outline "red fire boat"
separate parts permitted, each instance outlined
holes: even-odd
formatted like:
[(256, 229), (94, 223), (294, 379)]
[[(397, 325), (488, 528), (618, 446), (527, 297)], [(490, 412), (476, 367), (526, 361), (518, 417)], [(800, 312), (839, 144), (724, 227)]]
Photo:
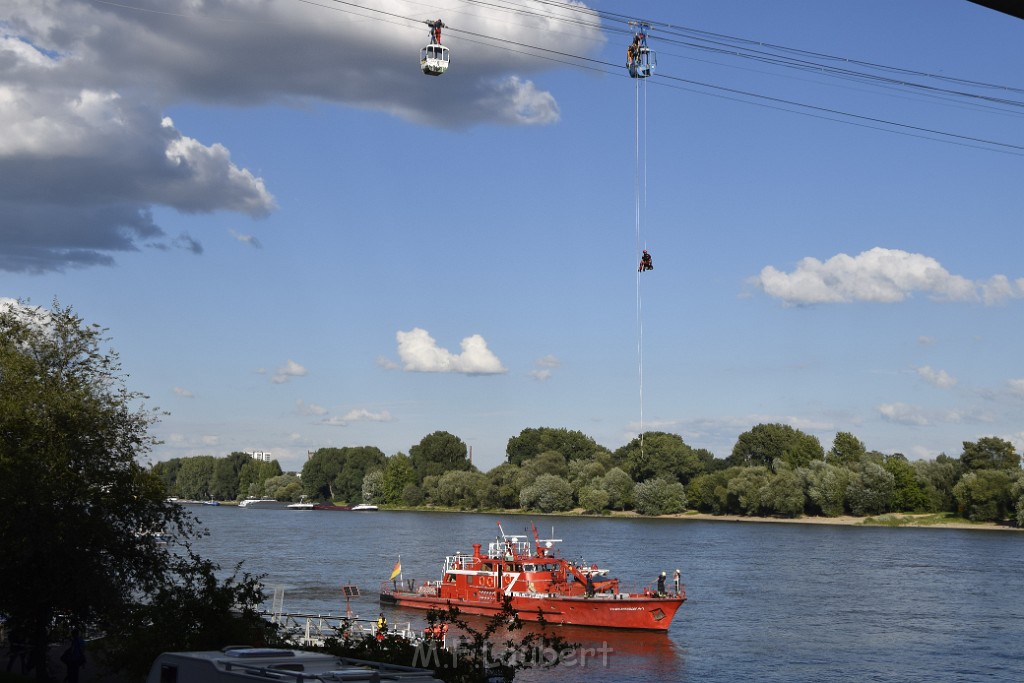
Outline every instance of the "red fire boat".
[(533, 548), (525, 536), (507, 536), (499, 523), (500, 536), (483, 551), (482, 544), (473, 544), (473, 554), (459, 553), (446, 557), (441, 580), (420, 581), (395, 577), (381, 584), (380, 603), (415, 609), (446, 609), (452, 605), (465, 614), (491, 616), (501, 611), (503, 596), (510, 598), (512, 606), (524, 621), (537, 621), (540, 616), (549, 624), (657, 631), (667, 631), (677, 611), (686, 599), (685, 588), (672, 586), (671, 592), (660, 592), (648, 588), (640, 592), (622, 592), (617, 578), (607, 578), (608, 571), (595, 565), (580, 566), (557, 555), (551, 550), (560, 539), (539, 539), (535, 525), (533, 529)]

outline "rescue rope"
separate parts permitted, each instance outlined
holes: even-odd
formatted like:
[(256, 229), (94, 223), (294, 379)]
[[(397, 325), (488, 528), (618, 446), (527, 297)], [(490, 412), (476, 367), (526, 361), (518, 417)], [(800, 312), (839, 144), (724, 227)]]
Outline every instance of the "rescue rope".
[[(634, 183), (635, 205), (635, 230), (636, 234), (635, 263), (639, 264), (641, 251), (646, 248), (646, 244), (642, 243), (641, 232), (642, 207), (646, 208), (647, 189), (646, 134), (646, 79), (635, 79), (635, 101), (634, 105), (635, 121), (634, 147), (635, 159), (635, 179)], [(644, 413), (643, 368), (644, 363), (643, 352), (643, 314), (641, 284), (641, 270), (638, 264), (636, 276), (637, 357), (638, 361), (639, 396), (639, 440), (641, 455), (643, 455)], [(640, 123), (640, 81), (644, 82), (644, 99), (643, 166), (641, 170)], [(641, 183), (644, 189), (641, 194)]]

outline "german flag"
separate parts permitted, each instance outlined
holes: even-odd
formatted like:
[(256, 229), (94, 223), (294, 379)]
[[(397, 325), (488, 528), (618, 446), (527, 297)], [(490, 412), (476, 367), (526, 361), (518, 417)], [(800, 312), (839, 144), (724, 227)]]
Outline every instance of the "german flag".
[(400, 557), (394, 567), (389, 578), (393, 580), (400, 575), (402, 571)]

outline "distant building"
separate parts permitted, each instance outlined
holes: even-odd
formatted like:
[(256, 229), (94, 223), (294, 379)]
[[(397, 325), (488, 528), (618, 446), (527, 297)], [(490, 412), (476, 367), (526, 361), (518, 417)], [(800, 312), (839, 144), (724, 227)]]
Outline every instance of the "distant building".
[(248, 452), (248, 453), (254, 460), (258, 460), (269, 463), (272, 459), (272, 455), (271, 452), (258, 451)]

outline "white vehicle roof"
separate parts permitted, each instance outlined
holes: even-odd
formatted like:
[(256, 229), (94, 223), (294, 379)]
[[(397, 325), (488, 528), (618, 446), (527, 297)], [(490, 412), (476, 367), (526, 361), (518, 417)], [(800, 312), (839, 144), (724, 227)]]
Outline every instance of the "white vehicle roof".
[(301, 683), (344, 681), (355, 683), (366, 682), (437, 683), (431, 670), (342, 658), (323, 653), (271, 648), (258, 648), (238, 647), (221, 651), (171, 652), (161, 654), (151, 668), (146, 683), (241, 683), (245, 681), (278, 681), (282, 683)]

